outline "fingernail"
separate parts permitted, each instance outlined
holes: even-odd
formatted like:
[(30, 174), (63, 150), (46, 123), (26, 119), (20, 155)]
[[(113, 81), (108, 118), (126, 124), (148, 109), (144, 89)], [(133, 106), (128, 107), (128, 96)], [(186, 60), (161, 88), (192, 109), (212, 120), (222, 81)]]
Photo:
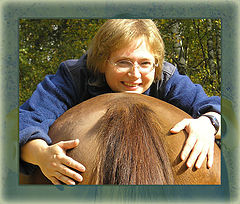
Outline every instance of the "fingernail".
[(70, 181), (71, 184), (69, 185), (75, 185), (75, 182), (74, 181)]
[(82, 182), (83, 181), (83, 177), (79, 175), (77, 178), (77, 181)]
[(192, 163), (191, 162), (187, 162), (187, 166), (190, 168), (192, 165)]
[(82, 171), (86, 171), (86, 170), (85, 166), (81, 165)]

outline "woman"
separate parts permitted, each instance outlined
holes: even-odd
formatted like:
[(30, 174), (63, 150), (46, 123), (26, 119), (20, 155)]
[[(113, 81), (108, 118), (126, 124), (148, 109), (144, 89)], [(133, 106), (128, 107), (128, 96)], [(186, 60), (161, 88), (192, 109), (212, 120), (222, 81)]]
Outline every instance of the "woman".
[(189, 113), (195, 119), (186, 119), (175, 125), (171, 131), (172, 133), (176, 133), (184, 129), (188, 132), (188, 138), (181, 154), (183, 160), (187, 158), (187, 166), (190, 167), (194, 165), (199, 169), (206, 156), (208, 157), (208, 166), (211, 167), (213, 162), (213, 149), (215, 137), (220, 137), (220, 97), (207, 97), (200, 85), (193, 84), (187, 76), (180, 75), (174, 66), (164, 61), (164, 44), (157, 28), (153, 21), (144, 19), (113, 19), (107, 21), (99, 30), (93, 39), (87, 53), (78, 60), (69, 60), (61, 63), (56, 75), (47, 76), (37, 87), (31, 98), (24, 103), (20, 108), (19, 114), (20, 146), (20, 170), (24, 173), (30, 174), (35, 169), (35, 165), (39, 166), (46, 177), (54, 184), (59, 184), (63, 183), (73, 185), (75, 184), (74, 180), (81, 182), (83, 179), (79, 172), (85, 172), (85, 167), (76, 161), (66, 155), (66, 150), (77, 147), (79, 140), (60, 142), (51, 146), (51, 140), (47, 134), (50, 126), (55, 120), (67, 110), (77, 104), (95, 96), (106, 93), (117, 92), (126, 92), (144, 94), (158, 98), (174, 105)]

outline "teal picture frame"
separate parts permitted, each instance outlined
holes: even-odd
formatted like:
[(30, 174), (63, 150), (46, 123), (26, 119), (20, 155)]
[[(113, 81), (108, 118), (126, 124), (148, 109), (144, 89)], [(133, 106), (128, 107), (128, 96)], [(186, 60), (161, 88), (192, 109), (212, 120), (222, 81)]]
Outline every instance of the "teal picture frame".
[[(166, 1), (162, 0), (156, 1), (91, 1), (55, 1), (51, 0), (47, 1), (4, 1), (1, 2), (1, 51), (0, 55), (1, 69), (0, 79), (1, 87), (0, 95), (1, 101), (1, 122), (0, 126), (1, 136), (0, 140), (1, 150), (0, 156), (1, 158), (0, 173), (1, 177), (0, 188), (0, 203), (24, 203), (28, 202), (41, 203), (61, 202), (74, 203), (138, 203), (142, 202), (147, 203), (186, 202), (198, 202), (203, 203), (222, 202), (226, 203), (239, 201), (239, 128), (239, 87), (239, 40), (239, 4), (237, 0), (235, 1)], [(18, 58), (18, 23), (20, 18), (43, 18), (47, 19), (56, 18), (162, 18), (170, 19), (179, 18), (206, 18), (221, 19), (222, 25), (222, 74), (221, 89), (222, 111), (222, 152), (221, 185), (173, 186), (160, 186), (156, 185), (140, 186), (114, 186), (108, 185), (90, 186), (71, 186), (19, 185), (18, 178), (19, 172), (18, 121), (18, 97), (19, 93), (18, 83), (19, 79)]]

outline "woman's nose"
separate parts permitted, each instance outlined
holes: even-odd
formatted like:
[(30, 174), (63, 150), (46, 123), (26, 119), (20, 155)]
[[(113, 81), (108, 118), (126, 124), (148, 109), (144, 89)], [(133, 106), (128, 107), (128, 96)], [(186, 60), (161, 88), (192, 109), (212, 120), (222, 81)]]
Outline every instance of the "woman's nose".
[(129, 70), (128, 75), (132, 77), (139, 78), (141, 77), (141, 74), (137, 66), (135, 64), (130, 71)]

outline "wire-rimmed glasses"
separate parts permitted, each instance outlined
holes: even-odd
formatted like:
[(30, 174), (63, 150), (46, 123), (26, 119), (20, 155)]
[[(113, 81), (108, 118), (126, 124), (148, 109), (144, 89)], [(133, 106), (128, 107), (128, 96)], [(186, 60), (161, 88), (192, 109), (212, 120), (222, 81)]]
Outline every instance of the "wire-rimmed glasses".
[(139, 64), (140, 63), (135, 64), (129, 60), (120, 60), (116, 62), (113, 62), (109, 60), (108, 61), (115, 66), (118, 70), (118, 71), (123, 72), (128, 72), (132, 70), (134, 68), (132, 67), (137, 67), (140, 73), (141, 72), (143, 74), (147, 74), (151, 72), (156, 66), (158, 66), (159, 65), (152, 63), (154, 62), (148, 61), (144, 61)]

